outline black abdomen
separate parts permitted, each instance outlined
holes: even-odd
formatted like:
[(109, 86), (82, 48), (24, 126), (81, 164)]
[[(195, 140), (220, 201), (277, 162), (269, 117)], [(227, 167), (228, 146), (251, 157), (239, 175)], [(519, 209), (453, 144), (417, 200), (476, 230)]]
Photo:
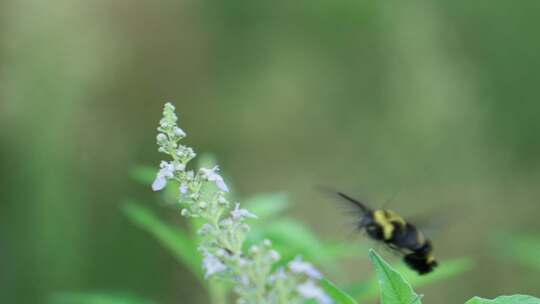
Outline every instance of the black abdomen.
[(413, 251), (416, 251), (422, 248), (426, 243), (424, 235), (412, 224), (406, 223), (405, 228), (398, 225), (393, 226), (395, 227), (393, 236), (390, 242), (398, 247), (406, 249)]

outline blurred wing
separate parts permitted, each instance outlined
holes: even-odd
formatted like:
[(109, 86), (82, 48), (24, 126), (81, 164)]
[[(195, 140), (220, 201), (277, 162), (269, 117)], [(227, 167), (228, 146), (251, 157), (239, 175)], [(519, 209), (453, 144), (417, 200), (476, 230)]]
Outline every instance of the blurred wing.
[(341, 192), (337, 192), (338, 195), (342, 198), (346, 200), (354, 205), (360, 209), (363, 213), (367, 213), (371, 211), (367, 206), (358, 200), (355, 199)]
[(405, 250), (394, 245), (389, 243), (385, 243), (387, 249), (388, 249), (396, 255), (400, 257), (402, 257), (408, 253)]
[(336, 196), (336, 195), (342, 199), (348, 202), (350, 206), (353, 206), (355, 210), (359, 211), (363, 214), (367, 213), (371, 211), (372, 210), (359, 200), (356, 199), (340, 191), (324, 186), (318, 186), (318, 189), (332, 196)]
[(436, 215), (429, 216), (425, 215), (420, 216), (406, 217), (405, 220), (409, 223), (413, 225), (420, 231), (429, 239), (433, 239), (437, 234), (439, 232), (446, 226), (448, 226), (448, 219), (440, 214)]

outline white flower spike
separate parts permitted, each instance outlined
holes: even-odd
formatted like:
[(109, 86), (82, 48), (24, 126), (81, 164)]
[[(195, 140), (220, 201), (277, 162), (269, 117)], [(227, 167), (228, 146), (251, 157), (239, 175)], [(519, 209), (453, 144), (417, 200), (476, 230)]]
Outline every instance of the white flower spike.
[[(154, 191), (162, 190), (170, 180), (178, 181), (178, 200), (181, 210), (180, 214), (185, 217), (198, 218), (203, 222), (198, 232), (202, 240), (198, 248), (204, 257), (202, 263), (206, 279), (217, 275), (221, 278), (237, 283), (233, 289), (237, 296), (237, 303), (276, 303), (276, 299), (281, 299), (280, 303), (303, 303), (307, 298), (322, 304), (331, 304), (331, 300), (317, 284), (315, 279), (319, 279), (323, 276), (313, 265), (298, 258), (289, 263), (289, 267), (272, 271), (276, 262), (280, 260), (280, 254), (272, 248), (272, 244), (268, 239), (246, 248), (245, 243), (250, 227), (244, 220), (248, 218), (257, 218), (255, 214), (242, 208), (238, 202), (231, 211), (227, 213), (231, 204), (227, 196), (229, 190), (217, 166), (210, 169), (204, 168), (186, 171), (188, 164), (197, 155), (193, 149), (181, 143), (186, 134), (177, 124), (178, 120), (173, 104), (167, 103), (164, 108), (162, 120), (160, 120), (156, 140), (159, 147), (158, 151), (170, 156), (171, 160), (161, 162), (160, 168), (152, 185)], [(212, 184), (218, 187), (205, 187)]]

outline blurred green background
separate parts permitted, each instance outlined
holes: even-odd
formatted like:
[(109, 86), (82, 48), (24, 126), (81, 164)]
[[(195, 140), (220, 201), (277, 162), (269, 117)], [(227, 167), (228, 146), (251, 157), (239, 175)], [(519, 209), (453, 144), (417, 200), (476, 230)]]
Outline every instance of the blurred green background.
[[(165, 100), (176, 104), (182, 128), (189, 134), (188, 143), (199, 152), (213, 153), (240, 197), (266, 192), (286, 191), (294, 204), (290, 214), (324, 237), (350, 242), (347, 220), (334, 202), (313, 187), (322, 183), (366, 199), (374, 206), (388, 205), (406, 215), (434, 215), (441, 227), (434, 237), (438, 258), (472, 257), (476, 267), (464, 275), (419, 289), (428, 303), (459, 303), (475, 295), (488, 297), (508, 293), (540, 294), (540, 272), (498, 256), (498, 248), (504, 248), (518, 232), (540, 235), (539, 205), (540, 186), (540, 105), (538, 94), (540, 79), (540, 1), (366, 1), (362, 0), (260, 1), (247, 0), (201, 1), (29, 1), (2, 0), (0, 6), (0, 303), (42, 303), (57, 291), (128, 292), (163, 303), (205, 303), (204, 293), (188, 271), (146, 234), (130, 223), (119, 209), (127, 197), (136, 197), (174, 222), (182, 222), (177, 213), (157, 206), (155, 193), (130, 179), (130, 170), (141, 163), (157, 167), (160, 159), (155, 143), (155, 131)], [(358, 263), (348, 275), (352, 279), (368, 278), (373, 272), (368, 263)], [(490, 238), (504, 232), (508, 236), (492, 247)], [(357, 258), (365, 262), (368, 252), (361, 251)], [(371, 244), (361, 237), (353, 240)]]

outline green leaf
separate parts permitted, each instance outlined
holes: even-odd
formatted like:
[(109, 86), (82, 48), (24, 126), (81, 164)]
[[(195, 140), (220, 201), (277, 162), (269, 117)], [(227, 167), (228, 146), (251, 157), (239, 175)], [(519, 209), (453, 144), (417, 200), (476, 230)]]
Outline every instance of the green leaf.
[(257, 215), (261, 219), (269, 218), (278, 214), (288, 208), (289, 203), (287, 194), (283, 193), (269, 193), (267, 194), (259, 194), (245, 200), (244, 206), (250, 211)]
[(322, 286), (325, 290), (328, 295), (334, 300), (336, 304), (355, 304), (357, 303), (351, 296), (328, 280), (323, 278), (320, 282)]
[(182, 263), (186, 265), (199, 279), (202, 279), (201, 262), (201, 258), (195, 243), (191, 240), (185, 232), (181, 230), (163, 222), (148, 209), (134, 203), (129, 202), (124, 205), (123, 210), (126, 215), (133, 223), (153, 236), (166, 248)]
[(467, 301), (466, 304), (540, 304), (540, 299), (531, 296), (525, 295), (514, 295), (510, 296), (500, 296), (494, 299), (484, 299), (479, 297), (475, 297)]
[[(433, 272), (427, 275), (419, 275), (405, 265), (402, 264), (396, 267), (396, 270), (403, 275), (410, 284), (416, 287), (422, 286), (454, 277), (469, 270), (473, 267), (473, 261), (467, 258), (459, 258), (461, 259), (447, 260), (443, 261)], [(378, 293), (377, 279), (375, 277), (367, 282), (365, 282), (354, 284), (346, 289), (349, 293), (362, 300), (369, 300), (377, 297)]]
[(402, 275), (395, 270), (372, 249), (369, 249), (369, 256), (376, 270), (380, 291), (382, 304), (404, 304), (421, 303), (419, 296), (414, 292), (410, 284), (404, 279)]
[(155, 302), (147, 300), (131, 295), (127, 294), (105, 293), (56, 293), (51, 299), (48, 303), (55, 304), (154, 304)]

